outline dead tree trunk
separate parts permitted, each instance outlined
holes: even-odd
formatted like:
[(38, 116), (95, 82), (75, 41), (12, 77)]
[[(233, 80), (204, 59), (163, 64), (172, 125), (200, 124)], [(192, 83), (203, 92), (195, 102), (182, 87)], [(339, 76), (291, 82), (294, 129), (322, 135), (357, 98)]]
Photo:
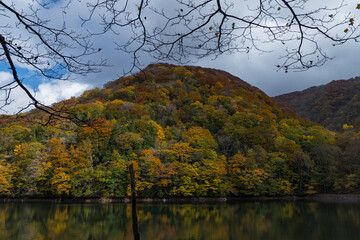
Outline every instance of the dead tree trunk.
[(133, 230), (134, 240), (140, 240), (140, 237), (138, 227), (137, 211), (136, 206), (136, 189), (135, 176), (133, 167), (133, 163), (132, 162), (129, 166), (130, 179), (131, 183), (131, 194), (132, 212), (132, 222)]

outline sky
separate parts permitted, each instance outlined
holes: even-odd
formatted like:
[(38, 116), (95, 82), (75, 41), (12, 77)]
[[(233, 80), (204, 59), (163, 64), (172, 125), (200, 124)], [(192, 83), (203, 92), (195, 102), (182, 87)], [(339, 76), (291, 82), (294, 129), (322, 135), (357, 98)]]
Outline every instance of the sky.
[[(238, 77), (252, 85), (260, 89), (270, 96), (275, 96), (294, 91), (300, 91), (310, 87), (325, 84), (334, 80), (343, 80), (358, 76), (360, 76), (359, 58), (360, 54), (360, 43), (350, 42), (344, 45), (333, 47), (329, 44), (325, 45), (327, 54), (335, 58), (321, 67), (314, 68), (301, 72), (294, 72), (290, 71), (286, 74), (283, 70), (279, 71), (276, 66), (279, 61), (279, 57), (281, 49), (270, 49), (274, 52), (268, 53), (264, 53), (253, 51), (248, 54), (242, 53), (224, 54), (215, 59), (211, 58), (197, 59), (190, 59), (189, 65), (193, 65), (224, 70)], [(100, 36), (94, 39), (94, 45), (102, 48), (101, 52), (97, 54), (94, 58), (106, 58), (109, 65), (111, 66), (104, 68), (102, 72), (83, 76), (78, 76), (72, 81), (49, 81), (45, 79), (34, 76), (34, 71), (21, 64), (17, 65), (20, 76), (24, 79), (24, 83), (35, 93), (37, 98), (45, 104), (49, 104), (75, 96), (79, 96), (83, 91), (97, 87), (102, 87), (106, 82), (115, 80), (130, 68), (131, 56), (121, 51), (115, 49), (114, 41), (123, 41), (127, 39), (128, 29), (117, 35), (108, 34)], [(49, 10), (53, 17), (53, 22), (61, 22), (65, 18), (68, 23), (67, 27), (72, 29), (77, 32), (84, 30), (84, 27), (79, 27), (79, 16), (86, 14), (86, 9), (78, 8), (68, 9), (66, 15), (60, 7), (66, 0), (58, 0), (49, 5)], [(12, 93), (13, 102), (5, 108), (6, 112), (0, 112), (0, 114), (13, 114), (29, 103), (29, 100), (18, 87)], [(5, 84), (12, 79), (11, 73), (7, 65), (3, 61), (0, 65), (0, 85)], [(143, 67), (156, 61), (144, 53), (140, 58)], [(25, 9), (32, 0), (15, 0), (16, 5)], [(76, 0), (76, 4), (80, 4), (82, 1)], [(343, 14), (346, 14), (347, 8), (346, 7)], [(50, 3), (54, 0), (46, 0)], [(353, 1), (349, 0), (347, 1), (353, 4)], [(360, 16), (360, 10), (356, 13)], [(335, 0), (326, 2), (337, 2)]]

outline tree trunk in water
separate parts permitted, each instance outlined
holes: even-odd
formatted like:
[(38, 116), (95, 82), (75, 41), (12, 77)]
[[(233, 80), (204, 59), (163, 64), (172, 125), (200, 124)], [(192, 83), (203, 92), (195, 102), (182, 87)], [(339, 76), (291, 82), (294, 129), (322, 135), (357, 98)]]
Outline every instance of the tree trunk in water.
[(136, 190), (135, 186), (136, 186), (135, 180), (135, 176), (133, 167), (133, 163), (132, 162), (129, 166), (129, 170), (131, 183), (131, 193), (132, 211), (132, 222), (133, 228), (134, 240), (140, 240), (140, 237), (138, 227), (137, 213), (136, 206)]

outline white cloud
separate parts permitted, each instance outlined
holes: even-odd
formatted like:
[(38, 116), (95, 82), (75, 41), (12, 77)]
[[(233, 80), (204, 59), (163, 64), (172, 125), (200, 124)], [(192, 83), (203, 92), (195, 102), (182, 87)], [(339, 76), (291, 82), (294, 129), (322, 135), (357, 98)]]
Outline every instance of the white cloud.
[[(29, 104), (29, 100), (26, 95), (25, 92), (21, 90), (20, 87), (18, 87), (11, 89), (10, 93), (9, 90), (4, 90), (0, 91), (0, 97), (1, 103), (0, 101), (1, 110), (0, 114), (12, 114), (19, 111), (22, 108), (28, 105)], [(8, 85), (9, 87), (13, 87), (17, 86), (15, 84), (9, 85), (13, 80), (13, 79), (12, 75), (8, 72), (0, 72), (0, 84), (1, 86)], [(5, 102), (4, 101), (6, 99), (7, 103), (11, 103), (8, 105), (4, 106)], [(9, 96), (9, 99), (7, 99), (7, 96)]]
[(90, 88), (90, 85), (85, 83), (74, 82), (66, 81), (52, 81), (54, 82), (49, 82), (40, 84), (38, 87), (39, 90), (36, 94), (37, 99), (42, 102), (48, 105), (66, 99), (68, 99), (74, 96), (74, 97), (78, 96), (86, 90)]
[[(67, 81), (54, 81), (50, 82), (41, 83), (38, 87), (38, 91), (34, 92), (29, 86), (26, 86), (33, 95), (42, 103), (48, 105), (62, 100), (67, 99), (81, 95), (85, 90), (92, 88), (92, 86), (86, 83), (75, 82)], [(3, 107), (1, 114), (13, 114), (17, 113), (24, 108), (28, 106), (31, 100), (19, 86), (11, 91), (10, 98), (11, 104)], [(0, 72), (0, 84), (3, 85), (10, 82), (13, 79), (10, 73), (6, 72)], [(30, 107), (25, 110), (29, 110), (34, 107)], [(0, 92), (0, 94), (5, 94), (5, 92)], [(3, 99), (2, 95), (0, 98)]]
[(3, 85), (11, 81), (12, 77), (12, 75), (8, 72), (6, 72), (0, 71), (0, 85)]

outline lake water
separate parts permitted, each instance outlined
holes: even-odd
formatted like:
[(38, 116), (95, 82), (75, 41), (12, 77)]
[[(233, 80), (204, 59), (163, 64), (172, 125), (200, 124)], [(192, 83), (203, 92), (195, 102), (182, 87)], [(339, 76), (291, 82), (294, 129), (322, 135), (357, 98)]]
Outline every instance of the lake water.
[[(330, 239), (342, 240), (351, 239), (360, 239), (360, 203), (329, 203), (298, 201), (274, 201), (250, 202), (238, 201), (240, 202), (187, 204), (163, 203), (138, 203), (138, 215), (141, 240), (182, 239), (180, 240), (193, 239), (216, 240), (237, 239), (241, 240), (254, 239), (264, 240), (297, 239), (311, 240)], [(12, 203), (0, 203), (0, 239), (9, 240), (15, 239), (24, 240), (48, 239), (75, 240), (133, 239), (131, 220), (131, 205), (122, 203), (101, 204), (97, 203), (22, 203), (14, 202)]]

